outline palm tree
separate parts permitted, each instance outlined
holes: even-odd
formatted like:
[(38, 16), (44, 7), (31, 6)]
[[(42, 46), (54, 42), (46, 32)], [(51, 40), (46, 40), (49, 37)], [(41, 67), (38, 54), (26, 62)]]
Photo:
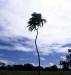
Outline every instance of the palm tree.
[[(31, 17), (32, 16), (29, 20), (28, 22), (28, 26), (27, 26), (30, 32), (31, 31), (35, 30), (37, 33), (36, 32), (35, 43), (36, 50), (38, 57), (39, 69), (40, 67), (40, 57), (37, 45), (37, 43), (38, 31), (39, 27), (43, 27), (43, 24), (47, 21), (44, 19), (42, 19), (42, 15), (39, 13), (33, 12), (35, 13), (32, 13)], [(39, 75), (40, 75), (40, 69), (39, 71)]]

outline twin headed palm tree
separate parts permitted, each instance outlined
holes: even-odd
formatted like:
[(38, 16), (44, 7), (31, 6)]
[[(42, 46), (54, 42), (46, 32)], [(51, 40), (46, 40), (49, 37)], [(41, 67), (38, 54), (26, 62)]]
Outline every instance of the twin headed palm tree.
[(31, 31), (35, 30), (37, 33), (35, 39), (35, 43), (36, 51), (38, 56), (38, 60), (39, 66), (40, 68), (40, 57), (37, 45), (37, 43), (38, 31), (39, 27), (43, 27), (43, 25), (46, 21), (47, 20), (43, 19), (41, 14), (39, 13), (33, 12), (35, 13), (32, 13), (31, 17), (32, 16), (29, 20), (28, 22), (28, 26), (27, 26), (29, 30), (30, 31)]

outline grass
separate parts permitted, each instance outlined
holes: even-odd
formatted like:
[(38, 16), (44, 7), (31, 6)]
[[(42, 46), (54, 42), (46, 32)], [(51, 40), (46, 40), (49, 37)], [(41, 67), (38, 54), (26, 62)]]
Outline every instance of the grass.
[[(8, 71), (1, 70), (0, 73), (0, 75), (38, 75), (38, 72), (36, 71), (14, 71), (6, 70)], [(56, 71), (43, 71), (42, 70), (41, 75), (71, 75), (71, 72), (69, 71), (58, 71), (60, 72)]]

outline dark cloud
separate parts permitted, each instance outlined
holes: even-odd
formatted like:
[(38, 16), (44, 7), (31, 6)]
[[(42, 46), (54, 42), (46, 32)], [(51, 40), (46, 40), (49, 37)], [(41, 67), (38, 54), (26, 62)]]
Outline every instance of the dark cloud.
[(3, 29), (3, 28), (0, 23), (0, 33)]
[(23, 43), (21, 42), (25, 41), (23, 42), (30, 41), (30, 39), (26, 37), (19, 37), (18, 36), (17, 41)]
[(1, 25), (3, 24), (0, 24), (0, 32), (1, 34), (4, 29), (5, 28)]
[(71, 43), (69, 43), (62, 46), (63, 47), (71, 47)]
[(20, 37), (16, 36), (18, 37), (0, 37), (0, 50), (17, 50), (16, 47), (17, 45), (22, 47), (26, 47), (26, 49), (29, 48), (33, 48), (33, 45), (31, 39), (30, 39), (26, 37)]
[(9, 46), (13, 47), (14, 46), (12, 42), (8, 40), (4, 39), (0, 39), (0, 46), (7, 46), (11, 47)]
[(32, 45), (32, 40), (26, 37), (16, 37), (12, 38), (13, 45), (14, 44), (20, 44), (22, 46), (32, 48), (33, 44)]

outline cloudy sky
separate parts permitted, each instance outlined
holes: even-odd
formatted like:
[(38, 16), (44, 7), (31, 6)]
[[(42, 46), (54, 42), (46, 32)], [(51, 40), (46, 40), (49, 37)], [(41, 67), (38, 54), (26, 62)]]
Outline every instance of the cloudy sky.
[(67, 53), (67, 49), (70, 48), (71, 48), (71, 0), (0, 0), (0, 62), (5, 62), (7, 64), (18, 64), (31, 63), (35, 65), (39, 64), (38, 63), (37, 60), (37, 55), (35, 49), (34, 39), (35, 39), (36, 32), (30, 32), (26, 26), (28, 25), (27, 23), (33, 12), (41, 13), (44, 19), (45, 18), (48, 21), (46, 22), (48, 23), (44, 24), (43, 28), (40, 28), (39, 31), (38, 41), (37, 41), (40, 54), (41, 58), (41, 65), (46, 66), (48, 65), (59, 64), (60, 59), (61, 60), (65, 60), (65, 56)]

